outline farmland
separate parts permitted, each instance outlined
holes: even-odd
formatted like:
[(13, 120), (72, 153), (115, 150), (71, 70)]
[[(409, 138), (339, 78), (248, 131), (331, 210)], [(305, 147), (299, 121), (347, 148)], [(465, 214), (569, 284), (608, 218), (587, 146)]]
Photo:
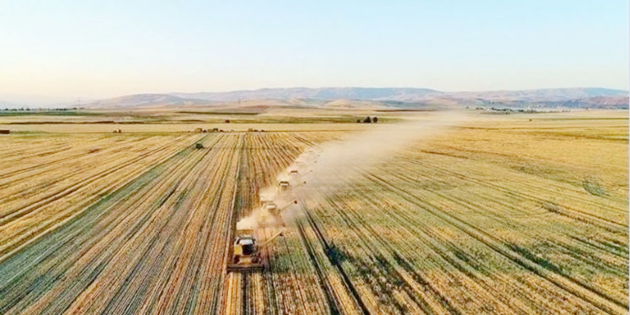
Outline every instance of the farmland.
[[(339, 166), (344, 172), (329, 172), (314, 185), (294, 191), (299, 203), (292, 208), (293, 218), (284, 229), (284, 234), (261, 249), (268, 268), (262, 273), (226, 273), (236, 222), (258, 208), (260, 190), (277, 185), (277, 179), (305, 152), (375, 127), (356, 123), (314, 123), (282, 124), (278, 118), (261, 125), (248, 121), (227, 127), (235, 132), (193, 134), (194, 124), (126, 125), (122, 134), (112, 134), (113, 124), (32, 124), (9, 125), (10, 117), (1, 121), (18, 133), (0, 136), (0, 314), (628, 314), (628, 113), (579, 113), (484, 117), (477, 115), (422, 138), (415, 139), (367, 167), (352, 162)], [(279, 227), (258, 228), (257, 239), (264, 240), (279, 232)], [(407, 119), (431, 120), (430, 114), (418, 114)], [(195, 143), (203, 143), (204, 149), (194, 149)], [(252, 127), (266, 132), (247, 132)]]

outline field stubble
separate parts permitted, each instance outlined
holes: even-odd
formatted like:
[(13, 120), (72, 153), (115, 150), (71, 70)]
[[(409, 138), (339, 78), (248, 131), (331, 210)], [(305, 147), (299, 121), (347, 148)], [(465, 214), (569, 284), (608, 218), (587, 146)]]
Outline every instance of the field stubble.
[[(628, 314), (628, 189), (627, 120), (554, 120), (552, 115), (536, 122), (494, 117), (492, 123), (472, 122), (408, 145), (369, 169), (345, 164), (346, 170), (322, 180), (331, 186), (296, 190), (298, 215), (281, 236), (261, 251), (269, 267), (261, 274), (225, 273), (235, 222), (258, 206), (260, 189), (276, 185), (276, 177), (307, 149), (345, 134), (310, 127), (288, 132), (205, 134), (162, 133), (13, 135), (0, 138), (0, 314), (188, 314), (213, 313), (236, 314), (409, 314), (469, 314), (490, 313), (513, 314)], [(260, 241), (268, 238), (279, 229), (267, 227), (256, 232)], [(192, 149), (195, 142), (203, 142), (205, 149)], [(338, 175), (353, 172), (352, 178)]]

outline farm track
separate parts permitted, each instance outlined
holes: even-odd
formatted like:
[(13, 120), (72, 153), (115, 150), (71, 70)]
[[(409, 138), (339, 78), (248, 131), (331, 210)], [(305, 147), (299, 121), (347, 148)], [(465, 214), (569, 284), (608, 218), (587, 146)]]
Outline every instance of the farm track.
[[(519, 172), (508, 153), (469, 147), (477, 142), (434, 143), (409, 146), (387, 161), (366, 170), (343, 164), (344, 172), (330, 172), (323, 186), (294, 190), (299, 201), (283, 234), (260, 251), (268, 266), (263, 273), (226, 273), (236, 222), (258, 207), (260, 191), (276, 185), (278, 175), (309, 147), (339, 137), (340, 133), (315, 131), (163, 136), (50, 136), (49, 141), (16, 138), (16, 146), (1, 147), (0, 178), (0, 314), (501, 314), (627, 314), (628, 248), (627, 196), (613, 193), (597, 196), (586, 193), (582, 187), (556, 175)], [(483, 128), (476, 130), (465, 129), (465, 137), (529, 137), (535, 132), (513, 130), (491, 135)], [(595, 160), (581, 159), (566, 165), (567, 170), (589, 171), (600, 167)], [(542, 153), (519, 162), (559, 166)], [(260, 243), (279, 232), (279, 228), (259, 228), (256, 236)], [(620, 175), (602, 175), (604, 183), (617, 183)], [(203, 142), (204, 150), (192, 149), (194, 142)], [(488, 157), (501, 153), (507, 162)], [(592, 139), (599, 145), (608, 140)]]

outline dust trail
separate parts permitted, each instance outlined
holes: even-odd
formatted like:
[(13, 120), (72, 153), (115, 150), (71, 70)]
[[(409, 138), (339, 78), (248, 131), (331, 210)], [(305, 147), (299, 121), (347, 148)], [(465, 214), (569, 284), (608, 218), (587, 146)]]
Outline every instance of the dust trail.
[[(381, 163), (385, 163), (398, 152), (406, 147), (432, 138), (465, 121), (467, 117), (462, 113), (454, 111), (438, 112), (433, 115), (423, 117), (424, 120), (410, 120), (405, 123), (372, 125), (368, 131), (350, 135), (339, 141), (330, 141), (306, 151), (287, 169), (277, 177), (278, 181), (289, 181), (291, 187), (288, 191), (282, 192), (276, 187), (267, 188), (259, 193), (262, 200), (270, 200), (277, 204), (279, 208), (290, 204), (294, 198), (306, 203), (310, 203), (319, 198), (325, 197), (335, 192), (341, 191), (346, 183), (356, 181), (362, 177), (364, 173), (369, 171)], [(242, 220), (255, 227), (261, 223), (269, 223), (264, 209), (256, 209), (251, 216)], [(282, 213), (283, 221), (289, 223), (299, 215), (298, 207), (290, 206)]]

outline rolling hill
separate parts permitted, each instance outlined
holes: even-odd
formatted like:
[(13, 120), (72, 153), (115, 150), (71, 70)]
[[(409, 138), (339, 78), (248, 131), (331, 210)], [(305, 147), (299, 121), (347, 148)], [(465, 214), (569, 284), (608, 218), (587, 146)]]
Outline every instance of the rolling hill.
[(491, 91), (465, 92), (446, 92), (422, 88), (373, 88), (349, 87), (347, 88), (285, 88), (250, 90), (210, 93), (135, 94), (97, 101), (85, 106), (91, 108), (115, 108), (161, 106), (247, 106), (254, 100), (257, 106), (282, 106), (288, 104), (299, 107), (375, 108), (380, 107), (394, 107), (413, 108), (430, 106), (449, 107), (479, 106), (532, 107), (605, 108), (628, 108), (628, 91), (600, 88), (575, 88)]

